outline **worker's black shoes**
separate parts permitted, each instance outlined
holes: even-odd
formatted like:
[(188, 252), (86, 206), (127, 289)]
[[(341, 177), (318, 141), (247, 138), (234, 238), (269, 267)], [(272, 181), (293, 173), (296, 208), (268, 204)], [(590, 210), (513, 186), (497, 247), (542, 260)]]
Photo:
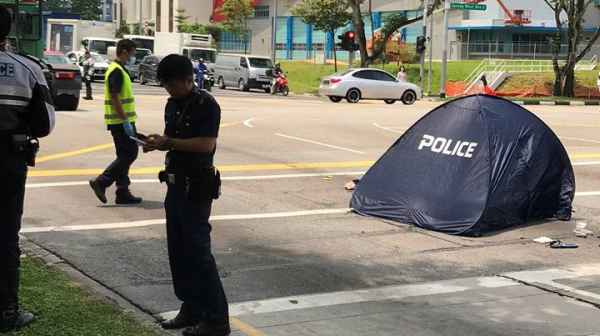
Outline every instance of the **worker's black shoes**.
[(6, 332), (20, 329), (32, 323), (35, 319), (34, 315), (28, 312), (15, 310), (7, 310), (9, 311), (0, 312), (0, 332)]
[(91, 180), (90, 179), (89, 184), (91, 188), (94, 192), (97, 198), (103, 203), (107, 203), (106, 192), (106, 188), (102, 186), (95, 180)]
[(221, 321), (212, 321), (208, 322), (206, 321), (200, 322), (193, 326), (188, 328), (184, 329), (183, 334), (185, 336), (226, 336), (230, 335), (231, 331), (228, 319), (225, 319)]
[(141, 203), (143, 199), (139, 197), (134, 197), (136, 196), (132, 195), (129, 189), (117, 189), (116, 194), (116, 198), (115, 203), (118, 204), (122, 205), (131, 204), (137, 204)]
[(183, 312), (183, 308), (175, 318), (165, 321), (160, 324), (163, 329), (180, 329), (192, 326), (198, 323), (198, 320), (193, 318), (187, 314)]

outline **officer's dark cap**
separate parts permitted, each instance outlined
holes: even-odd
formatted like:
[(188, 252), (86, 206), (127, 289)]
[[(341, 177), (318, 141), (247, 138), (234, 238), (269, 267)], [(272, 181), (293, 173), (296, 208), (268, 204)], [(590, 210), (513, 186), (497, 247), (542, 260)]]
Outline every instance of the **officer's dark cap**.
[(5, 6), (1, 5), (0, 6), (0, 40), (4, 40), (8, 35), (10, 32), (12, 24), (12, 17), (10, 12)]
[(193, 63), (186, 57), (181, 55), (175, 54), (170, 54), (162, 59), (159, 64), (157, 71), (157, 79), (161, 82), (167, 82), (173, 80), (181, 80), (192, 79), (194, 74)]

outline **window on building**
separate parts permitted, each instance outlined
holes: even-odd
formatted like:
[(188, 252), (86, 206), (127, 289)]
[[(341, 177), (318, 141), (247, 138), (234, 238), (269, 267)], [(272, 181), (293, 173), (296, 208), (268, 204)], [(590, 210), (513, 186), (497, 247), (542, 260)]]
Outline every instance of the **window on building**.
[(267, 5), (256, 5), (254, 9), (254, 13), (253, 17), (258, 18), (266, 18), (270, 16), (269, 10), (269, 6)]
[(174, 30), (174, 0), (169, 0), (169, 32), (173, 32)]
[(156, 31), (162, 31), (161, 26), (161, 0), (156, 0)]

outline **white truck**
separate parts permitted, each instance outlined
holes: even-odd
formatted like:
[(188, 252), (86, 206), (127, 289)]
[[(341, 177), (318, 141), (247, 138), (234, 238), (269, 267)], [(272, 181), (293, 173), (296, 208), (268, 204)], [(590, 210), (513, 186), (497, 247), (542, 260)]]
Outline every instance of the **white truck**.
[(189, 58), (193, 61), (196, 61), (201, 58), (208, 64), (214, 64), (216, 58), (217, 50), (213, 46), (213, 39), (211, 35), (205, 34), (175, 33), (163, 32), (156, 32), (154, 39), (154, 55), (163, 56), (174, 53), (183, 55)]

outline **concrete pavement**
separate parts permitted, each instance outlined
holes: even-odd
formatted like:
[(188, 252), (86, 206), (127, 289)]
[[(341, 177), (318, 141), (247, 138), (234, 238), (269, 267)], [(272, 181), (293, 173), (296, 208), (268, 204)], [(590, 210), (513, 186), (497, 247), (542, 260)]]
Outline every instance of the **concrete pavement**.
[[(600, 330), (600, 324), (590, 317), (598, 311), (592, 306), (547, 292), (547, 288), (497, 276), (532, 269), (564, 268), (597, 261), (598, 238), (575, 238), (572, 232), (577, 221), (584, 221), (599, 233), (600, 161), (599, 113), (596, 107), (535, 106), (531, 108), (559, 134), (574, 161), (578, 186), (575, 219), (569, 223), (549, 221), (479, 238), (453, 237), (382, 220), (357, 216), (346, 212), (350, 195), (342, 185), (368, 168), (411, 124), (437, 104), (425, 101), (412, 106), (367, 102), (353, 105), (313, 99), (284, 99), (255, 95), (223, 96), (216, 93), (222, 108), (222, 126), (216, 160), (224, 172), (223, 197), (215, 203), (213, 214), (215, 252), (232, 307), (263, 305), (270, 300), (287, 300), (293, 309), (243, 312), (236, 325), (247, 335), (329, 335), (354, 334), (369, 335), (590, 335)], [(155, 175), (163, 163), (163, 153), (142, 154), (133, 168), (133, 191), (146, 199), (140, 206), (125, 207), (99, 204), (87, 187), (87, 181), (104, 168), (114, 156), (109, 136), (102, 125), (102, 99), (83, 103), (79, 112), (59, 112), (56, 134), (43, 141), (40, 164), (30, 174), (23, 231), (27, 237), (150, 314), (157, 316), (179, 308), (173, 294), (167, 260), (162, 203), (165, 187), (157, 183)], [(399, 287), (400, 294), (414, 286), (438, 287), (450, 279), (464, 279), (448, 286), (467, 288), (460, 291), (422, 292), (394, 299), (375, 297), (366, 301), (336, 302), (326, 297), (319, 306), (301, 306), (304, 299), (312, 300), (322, 294), (335, 293), (340, 298), (357, 291)], [(157, 94), (137, 96), (140, 131), (162, 132), (162, 111), (166, 98)], [(531, 241), (542, 235), (580, 244), (576, 250), (555, 250)], [(554, 283), (596, 292), (590, 285), (597, 276), (588, 274), (577, 277), (555, 279)], [(509, 285), (493, 288), (481, 287), (479, 277)], [(566, 326), (575, 320), (572, 332)]]

